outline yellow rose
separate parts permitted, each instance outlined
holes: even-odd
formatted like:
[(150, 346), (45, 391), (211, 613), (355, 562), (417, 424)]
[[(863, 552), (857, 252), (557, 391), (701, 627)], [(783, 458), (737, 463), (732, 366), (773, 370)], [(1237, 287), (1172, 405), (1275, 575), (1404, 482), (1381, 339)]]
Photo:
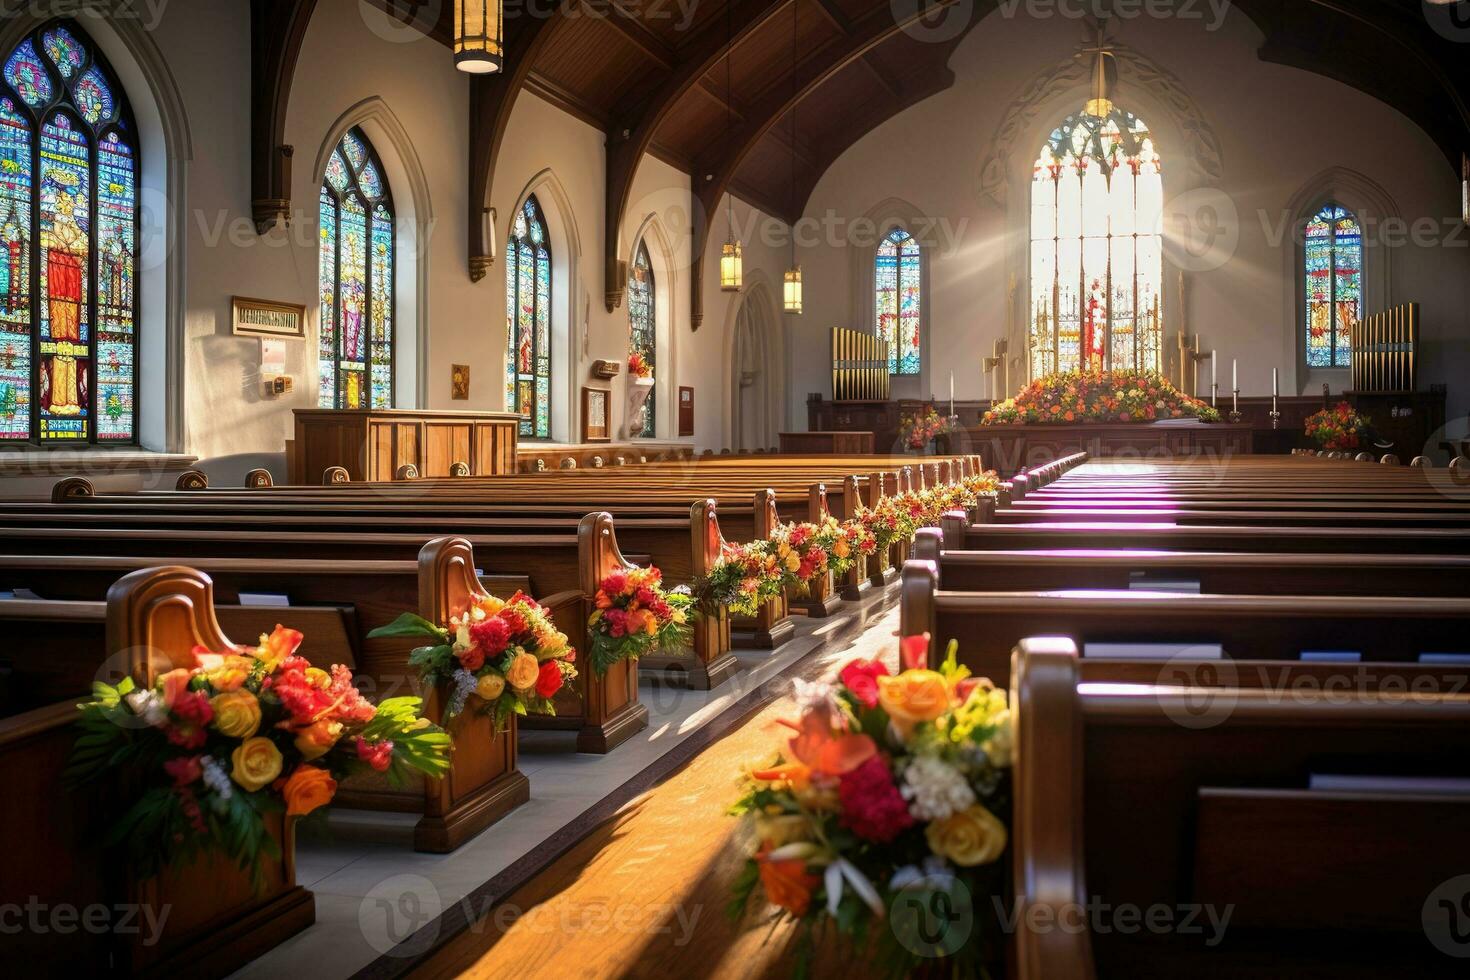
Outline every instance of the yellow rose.
[(846, 558), (850, 552), (849, 545), (845, 539), (840, 539), (835, 542), (834, 551), (835, 555), (839, 558)]
[(343, 727), (341, 723), (322, 719), (299, 731), (295, 740), (295, 746), (305, 760), (313, 760), (327, 753), (337, 742), (341, 735)]
[(476, 694), (481, 698), (487, 701), (492, 701), (500, 697), (505, 687), (505, 678), (494, 672), (479, 676), (476, 686)]
[(506, 681), (517, 690), (524, 691), (534, 687), (539, 676), (539, 664), (536, 657), (530, 653), (521, 652), (515, 656), (506, 672)]
[(800, 567), (800, 557), (794, 553), (789, 553), (785, 560), (785, 565), (786, 569), (792, 572), (798, 571)]
[(932, 851), (962, 867), (972, 867), (996, 861), (1004, 851), (1007, 841), (1006, 828), (985, 806), (977, 804), (944, 820), (933, 821), (925, 830), (926, 839)]
[(241, 689), (215, 695), (210, 702), (214, 715), (214, 727), (222, 734), (229, 737), (244, 739), (254, 735), (258, 729), (261, 719), (261, 709), (256, 696), (249, 691)]
[(286, 782), (282, 789), (287, 809), (287, 816), (303, 816), (331, 802), (338, 784), (326, 770), (313, 766), (301, 765), (295, 770)]
[(242, 687), (249, 676), (255, 664), (255, 658), (239, 655), (230, 654), (222, 656), (220, 665), (206, 672), (206, 679), (217, 692), (234, 691)]
[(269, 738), (256, 736), (245, 740), (233, 751), (231, 778), (248, 792), (257, 791), (278, 777), (282, 768), (282, 755)]
[(895, 676), (881, 676), (877, 678), (879, 703), (901, 732), (906, 736), (918, 722), (935, 720), (946, 712), (950, 705), (949, 689), (943, 676), (936, 671), (912, 669)]

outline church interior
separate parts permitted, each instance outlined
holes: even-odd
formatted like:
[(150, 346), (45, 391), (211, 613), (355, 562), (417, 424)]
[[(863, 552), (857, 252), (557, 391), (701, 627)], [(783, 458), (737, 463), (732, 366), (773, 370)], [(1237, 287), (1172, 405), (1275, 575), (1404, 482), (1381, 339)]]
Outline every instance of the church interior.
[(1, 952), (42, 975), (365, 980), (440, 977), (1452, 977), (1470, 957), (1470, 2), (1424, 0), (0, 0), (0, 626), (17, 644), (0, 650)]

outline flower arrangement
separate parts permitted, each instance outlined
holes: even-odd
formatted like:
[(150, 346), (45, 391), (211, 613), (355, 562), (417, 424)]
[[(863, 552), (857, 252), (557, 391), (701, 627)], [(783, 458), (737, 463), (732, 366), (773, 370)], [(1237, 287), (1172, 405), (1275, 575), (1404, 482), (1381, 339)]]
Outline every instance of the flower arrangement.
[(171, 669), (145, 689), (126, 677), (115, 686), (97, 682), (91, 700), (79, 705), (81, 731), (66, 775), (78, 784), (121, 769), (138, 776), (125, 811), (108, 832), (108, 845), (125, 844), (145, 877), (205, 851), (219, 852), (254, 874), (257, 888), (264, 857), (279, 857), (279, 847), (266, 826), (265, 815), (283, 810), (287, 817), (302, 817), (331, 802), (340, 778), (357, 768), (370, 768), (400, 782), (410, 771), (438, 777), (448, 770), (449, 736), (419, 715), (420, 698), (394, 697), (375, 706), (360, 696), (349, 668), (338, 665), (323, 671), (296, 654), (303, 634), (279, 625), (256, 646), (217, 652), (195, 647), (196, 666)]
[(957, 428), (958, 422), (957, 418), (940, 416), (931, 404), (921, 412), (903, 418), (899, 430), (899, 437), (902, 444), (911, 449), (921, 450), (939, 436), (953, 432)]
[(756, 615), (763, 604), (784, 595), (786, 571), (779, 563), (774, 549), (766, 539), (759, 539), (743, 545), (727, 544), (721, 556), (708, 573), (697, 579), (691, 587), (697, 606), (709, 613), (725, 607), (734, 615), (750, 617)]
[(977, 909), (991, 905), (981, 897), (1001, 895), (999, 860), (1007, 846), (1011, 752), (1010, 718), (1004, 693), (957, 664), (953, 642), (939, 670), (926, 668), (927, 635), (901, 641), (901, 672), (894, 677), (881, 660), (854, 660), (843, 667), (835, 684), (796, 682), (797, 720), (784, 722), (791, 733), (773, 760), (746, 773), (741, 796), (730, 811), (746, 820), (754, 836), (754, 851), (735, 886), (730, 912), (742, 916), (758, 886), (767, 901), (800, 924), (802, 953), (808, 956), (812, 934), (830, 927), (853, 942), (873, 942), (878, 965), (899, 976), (932, 956), (951, 956), (955, 975), (978, 975), (986, 953), (983, 942), (909, 934), (900, 922), (882, 923), (901, 898), (914, 898), (926, 906), (944, 891), (952, 908), (964, 902)]
[(633, 378), (650, 378), (652, 374), (652, 366), (641, 353), (634, 351), (629, 354), (628, 361), (629, 376)]
[(1329, 409), (1325, 408), (1306, 418), (1304, 425), (1306, 435), (1316, 441), (1321, 448), (1334, 451), (1359, 448), (1371, 420), (1355, 411), (1350, 404), (1344, 401)]
[(589, 619), (590, 639), (588, 653), (593, 669), (601, 676), (619, 661), (638, 658), (652, 650), (674, 651), (686, 647), (690, 640), (689, 620), (694, 599), (687, 588), (663, 590), (661, 570), (653, 567), (614, 571), (603, 579), (594, 598), (594, 610)]
[(837, 522), (829, 517), (830, 525), (805, 522), (779, 525), (772, 533), (769, 543), (775, 552), (779, 566), (785, 573), (785, 584), (794, 587), (806, 584), (823, 575), (830, 569), (831, 553), (838, 535)]
[(465, 708), (472, 694), (479, 701), (475, 710), (492, 716), (497, 730), (505, 730), (511, 715), (556, 714), (552, 699), (565, 683), (576, 677), (575, 650), (552, 622), (548, 610), (518, 591), (509, 601), (486, 595), (473, 596), (466, 609), (451, 616), (447, 626), (441, 626), (412, 613), (403, 613), (395, 622), (370, 632), (369, 637), (414, 637), (431, 641), (413, 650), (408, 662), (419, 669), (421, 682), (426, 686), (447, 685), (450, 692), (442, 711), (445, 725)]
[(1219, 412), (1203, 402), (1182, 394), (1158, 371), (1115, 370), (1111, 371), (1063, 372), (1033, 381), (1016, 396), (992, 407), (982, 418), (983, 425), (1095, 422), (1142, 422), (1174, 418), (1195, 418), (1207, 422), (1219, 421)]

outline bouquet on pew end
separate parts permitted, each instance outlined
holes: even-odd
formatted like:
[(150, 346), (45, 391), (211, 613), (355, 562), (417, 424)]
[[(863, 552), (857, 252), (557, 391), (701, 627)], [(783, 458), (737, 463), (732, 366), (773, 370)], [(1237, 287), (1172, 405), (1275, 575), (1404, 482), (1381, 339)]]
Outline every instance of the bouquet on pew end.
[(665, 591), (662, 586), (662, 573), (657, 567), (616, 570), (603, 579), (594, 598), (594, 610), (589, 619), (589, 657), (592, 667), (601, 676), (622, 660), (635, 659), (654, 650), (676, 652), (688, 647), (691, 637), (689, 622), (694, 601), (689, 589), (683, 587)]
[(775, 550), (767, 539), (759, 539), (743, 545), (726, 544), (721, 556), (707, 574), (700, 577), (693, 583), (692, 592), (695, 603), (704, 612), (713, 614), (724, 608), (736, 616), (754, 617), (765, 603), (784, 595), (786, 572), (779, 562)]
[[(778, 755), (745, 773), (743, 795), (731, 809), (753, 831), (753, 853), (735, 886), (729, 912), (742, 917), (758, 888), (778, 917), (797, 920), (802, 964), (812, 955), (814, 937), (835, 930), (841, 941), (871, 955), (883, 971), (900, 976), (922, 963), (948, 958), (954, 975), (977, 975), (992, 954), (998, 920), (992, 899), (1004, 894), (1000, 859), (1008, 843), (1010, 721), (1005, 694), (956, 663), (954, 643), (939, 670), (926, 669), (928, 634), (902, 640), (902, 672), (892, 677), (881, 660), (848, 662), (835, 683), (794, 682), (799, 718), (782, 723), (791, 731)], [(941, 908), (950, 915), (938, 926), (922, 912)]]
[(556, 714), (552, 699), (566, 682), (576, 677), (575, 654), (566, 635), (557, 630), (545, 608), (519, 591), (509, 601), (486, 595), (475, 596), (464, 611), (452, 615), (447, 626), (441, 626), (412, 613), (405, 613), (389, 625), (373, 630), (368, 637), (403, 637), (427, 639), (431, 642), (412, 651), (408, 662), (419, 669), (421, 682), (428, 687), (444, 686), (448, 691), (442, 709), (442, 723), (446, 725), (475, 699), (475, 711), (493, 717), (497, 730), (505, 730), (512, 715)]
[(1195, 418), (1205, 422), (1219, 422), (1219, 412), (1203, 401), (1185, 395), (1173, 386), (1159, 371), (1121, 370), (1109, 371), (1070, 371), (1057, 373), (1031, 382), (1019, 394), (992, 407), (982, 418), (982, 425), (1023, 424), (1065, 424), (1081, 422), (1148, 422), (1162, 419)]
[(1304, 424), (1305, 434), (1316, 441), (1321, 448), (1332, 451), (1358, 449), (1372, 420), (1355, 411), (1348, 402), (1344, 401), (1329, 409), (1325, 408), (1306, 418)]
[(217, 652), (195, 647), (196, 667), (171, 669), (147, 689), (126, 678), (116, 685), (94, 683), (92, 700), (79, 705), (81, 731), (66, 775), (75, 785), (113, 773), (126, 774), (125, 785), (136, 788), (124, 813), (112, 824), (106, 843), (127, 846), (143, 877), (206, 851), (220, 852), (254, 874), (259, 888), (262, 857), (279, 857), (279, 845), (267, 827), (265, 815), (283, 811), (287, 817), (302, 817), (331, 802), (341, 776), (369, 767), (399, 784), (412, 771), (438, 777), (448, 770), (449, 735), (419, 715), (420, 698), (398, 696), (373, 705), (361, 696), (347, 667), (320, 670), (294, 654), (303, 638), (300, 632), (279, 626), (256, 646)]

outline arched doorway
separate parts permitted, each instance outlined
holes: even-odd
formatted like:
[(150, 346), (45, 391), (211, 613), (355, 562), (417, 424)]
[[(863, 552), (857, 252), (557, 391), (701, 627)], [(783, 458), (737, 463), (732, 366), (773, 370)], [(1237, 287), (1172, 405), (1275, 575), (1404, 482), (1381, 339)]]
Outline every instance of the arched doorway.
[(731, 328), (728, 364), (729, 376), (727, 384), (729, 425), (727, 446), (737, 452), (776, 447), (784, 415), (785, 388), (781, 354), (783, 350), (771, 294), (764, 283), (754, 283), (745, 290)]

